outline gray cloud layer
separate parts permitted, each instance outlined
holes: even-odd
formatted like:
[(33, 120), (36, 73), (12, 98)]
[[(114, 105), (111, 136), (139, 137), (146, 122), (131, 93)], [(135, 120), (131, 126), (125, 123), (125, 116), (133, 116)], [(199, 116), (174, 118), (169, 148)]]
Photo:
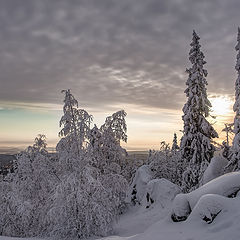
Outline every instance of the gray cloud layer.
[(188, 59), (189, 45), (193, 28), (200, 34), (202, 47), (205, 54), (209, 73), (209, 91), (216, 93), (233, 94), (235, 74), (234, 67), (236, 54), (234, 50), (237, 28), (240, 23), (240, 0), (221, 0), (203, 1), (181, 0), (94, 0), (0, 0), (0, 101), (33, 102), (60, 103), (62, 97), (59, 91), (66, 88), (71, 88), (80, 102), (86, 105), (96, 107), (105, 106), (111, 104), (128, 103), (155, 107), (176, 109), (181, 108), (185, 97), (183, 92), (187, 76), (184, 72), (189, 65)]

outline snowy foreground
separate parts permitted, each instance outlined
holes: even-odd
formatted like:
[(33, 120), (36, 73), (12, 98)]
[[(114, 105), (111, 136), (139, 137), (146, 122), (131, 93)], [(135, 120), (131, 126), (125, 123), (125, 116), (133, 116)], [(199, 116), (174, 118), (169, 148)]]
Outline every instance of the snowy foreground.
[[(235, 240), (240, 239), (240, 227), (239, 223), (240, 215), (240, 210), (234, 211), (233, 208), (216, 217), (215, 221), (211, 224), (208, 224), (198, 219), (184, 222), (176, 223), (172, 222), (169, 214), (171, 209), (164, 210), (164, 211), (156, 206), (150, 210), (134, 209), (124, 215), (115, 226), (115, 235), (98, 239), (105, 240), (124, 240), (128, 239), (135, 240), (226, 240)], [(0, 237), (0, 240), (20, 240), (21, 238)], [(240, 198), (238, 201), (238, 206), (240, 206)], [(30, 238), (26, 238), (26, 240), (30, 240)], [(37, 240), (39, 239), (33, 238)]]
[[(230, 193), (238, 191), (240, 184), (240, 173), (235, 173), (227, 174), (212, 181), (200, 188), (190, 194), (186, 194), (186, 198), (193, 202), (198, 198), (199, 199), (186, 221), (180, 222), (172, 222), (171, 215), (175, 207), (172, 201), (163, 208), (161, 201), (152, 205), (147, 209), (143, 206), (132, 210), (123, 216), (115, 226), (115, 235), (100, 239), (105, 240), (122, 240), (126, 239), (137, 240), (216, 240), (235, 240), (240, 239), (240, 226), (239, 222), (240, 218), (240, 196), (238, 195), (232, 199), (225, 196)], [(203, 220), (204, 216), (211, 218), (215, 211), (217, 215), (210, 224)]]
[[(225, 195), (236, 191), (237, 193), (240, 188), (240, 172), (235, 173), (230, 173), (213, 180), (189, 194), (178, 194), (178, 188), (174, 188), (172, 183), (165, 179), (154, 180), (150, 180), (145, 187), (145, 193), (150, 193), (150, 197), (154, 198), (154, 203), (150, 204), (143, 198), (141, 202), (141, 206), (130, 207), (128, 211), (120, 217), (119, 221), (115, 224), (113, 235), (102, 238), (97, 238), (99, 240), (124, 240), (128, 239), (133, 240), (216, 240), (235, 240), (240, 239), (240, 198), (239, 193), (235, 196), (230, 198)], [(172, 222), (171, 215), (175, 210), (175, 200), (180, 201), (180, 209), (183, 201), (177, 198), (182, 195), (185, 195), (184, 199), (189, 199), (192, 210), (188, 215), (186, 221), (178, 222)], [(0, 240), (20, 240), (21, 238), (0, 237)], [(210, 224), (202, 219), (206, 217), (210, 218), (216, 213)], [(26, 238), (26, 240), (34, 239), (39, 240), (39, 238)], [(172, 197), (177, 194), (173, 202)], [(194, 206), (192, 205), (191, 201), (195, 201)], [(90, 238), (92, 240), (96, 238)]]

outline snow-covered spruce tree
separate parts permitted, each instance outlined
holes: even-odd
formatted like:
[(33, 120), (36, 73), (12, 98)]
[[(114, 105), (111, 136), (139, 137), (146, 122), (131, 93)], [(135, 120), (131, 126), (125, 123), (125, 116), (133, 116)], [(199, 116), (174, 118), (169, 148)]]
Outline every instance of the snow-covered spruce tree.
[(233, 107), (233, 109), (235, 113), (234, 123), (234, 127), (233, 131), (235, 135), (233, 140), (232, 145), (230, 152), (230, 159), (229, 163), (226, 168), (229, 170), (230, 169), (233, 171), (240, 170), (240, 29), (238, 26), (238, 29), (237, 44), (235, 48), (237, 52), (237, 59), (235, 68), (237, 72), (238, 76), (235, 83), (235, 103)]
[(177, 135), (175, 132), (174, 135), (171, 151), (173, 152), (171, 153), (176, 153), (176, 152), (179, 148), (177, 141)]
[(209, 115), (211, 104), (207, 97), (207, 93), (206, 88), (207, 82), (206, 78), (207, 74), (207, 70), (203, 67), (205, 63), (204, 55), (200, 49), (199, 38), (195, 31), (193, 31), (193, 37), (190, 45), (191, 47), (189, 54), (189, 59), (192, 64), (192, 68), (186, 69), (189, 76), (186, 83), (187, 87), (185, 91), (187, 98), (187, 102), (182, 109), (184, 114), (182, 118), (184, 122), (183, 138), (181, 138), (181, 146), (180, 144), (182, 158), (188, 166), (186, 171), (183, 174), (182, 186), (185, 191), (189, 191), (194, 189), (201, 185), (201, 179), (204, 172), (214, 154), (215, 149), (211, 142), (212, 138), (218, 137), (217, 133), (212, 126), (206, 119)]
[(33, 236), (37, 236), (43, 232), (44, 232), (46, 226), (44, 222), (45, 216), (47, 212), (48, 200), (54, 188), (59, 180), (55, 173), (54, 164), (50, 159), (46, 147), (46, 140), (44, 135), (39, 135), (35, 140), (34, 144), (18, 155), (14, 173), (8, 175), (3, 184), (4, 184), (8, 191), (4, 193), (1, 192), (1, 198), (0, 210), (1, 214), (0, 223), (0, 231), (2, 235), (28, 237)]

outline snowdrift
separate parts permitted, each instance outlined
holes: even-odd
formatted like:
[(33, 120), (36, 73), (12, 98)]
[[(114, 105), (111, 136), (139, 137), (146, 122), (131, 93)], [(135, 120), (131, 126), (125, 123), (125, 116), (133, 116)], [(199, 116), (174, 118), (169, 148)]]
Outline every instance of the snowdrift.
[[(234, 173), (229, 173), (219, 177), (211, 181), (197, 189), (189, 193), (185, 194), (178, 194), (175, 198), (173, 203), (173, 207), (172, 218), (175, 221), (181, 221), (186, 220), (189, 215), (196, 205), (200, 199), (202, 197), (207, 194), (213, 194), (222, 196), (227, 197), (234, 197), (240, 189), (240, 172), (232, 172)], [(202, 198), (201, 203), (204, 199), (206, 198)]]

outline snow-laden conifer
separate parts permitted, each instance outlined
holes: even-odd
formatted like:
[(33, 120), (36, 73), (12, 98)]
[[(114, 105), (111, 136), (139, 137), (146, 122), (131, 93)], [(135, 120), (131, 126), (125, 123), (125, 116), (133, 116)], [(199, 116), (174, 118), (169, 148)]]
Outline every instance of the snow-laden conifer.
[(206, 77), (207, 75), (207, 71), (204, 67), (205, 62), (204, 55), (200, 49), (199, 37), (194, 30), (193, 32), (193, 37), (190, 45), (191, 47), (189, 54), (189, 59), (192, 64), (192, 67), (186, 70), (189, 76), (186, 83), (187, 87), (185, 91), (187, 97), (187, 101), (183, 108), (183, 112), (184, 114), (182, 118), (184, 122), (184, 128), (183, 132), (184, 134), (181, 140), (181, 153), (182, 157), (188, 166), (187, 170), (183, 174), (183, 187), (186, 191), (198, 187), (201, 183), (202, 176), (212, 157), (215, 150), (214, 146), (210, 143), (212, 138), (218, 137), (217, 133), (212, 126), (206, 119), (209, 115), (211, 104), (207, 97), (207, 91), (206, 87), (207, 83)]
[(231, 158), (227, 168), (231, 168), (234, 172), (236, 170), (240, 170), (240, 28), (238, 28), (237, 44), (235, 48), (237, 52), (237, 59), (235, 68), (237, 72), (238, 76), (235, 83), (235, 103), (233, 107), (234, 113), (235, 111), (234, 125), (234, 129), (233, 131), (235, 135), (233, 141), (231, 149)]
[(176, 153), (176, 152), (179, 148), (177, 141), (177, 135), (178, 134), (174, 133), (174, 136), (171, 150), (173, 154)]

